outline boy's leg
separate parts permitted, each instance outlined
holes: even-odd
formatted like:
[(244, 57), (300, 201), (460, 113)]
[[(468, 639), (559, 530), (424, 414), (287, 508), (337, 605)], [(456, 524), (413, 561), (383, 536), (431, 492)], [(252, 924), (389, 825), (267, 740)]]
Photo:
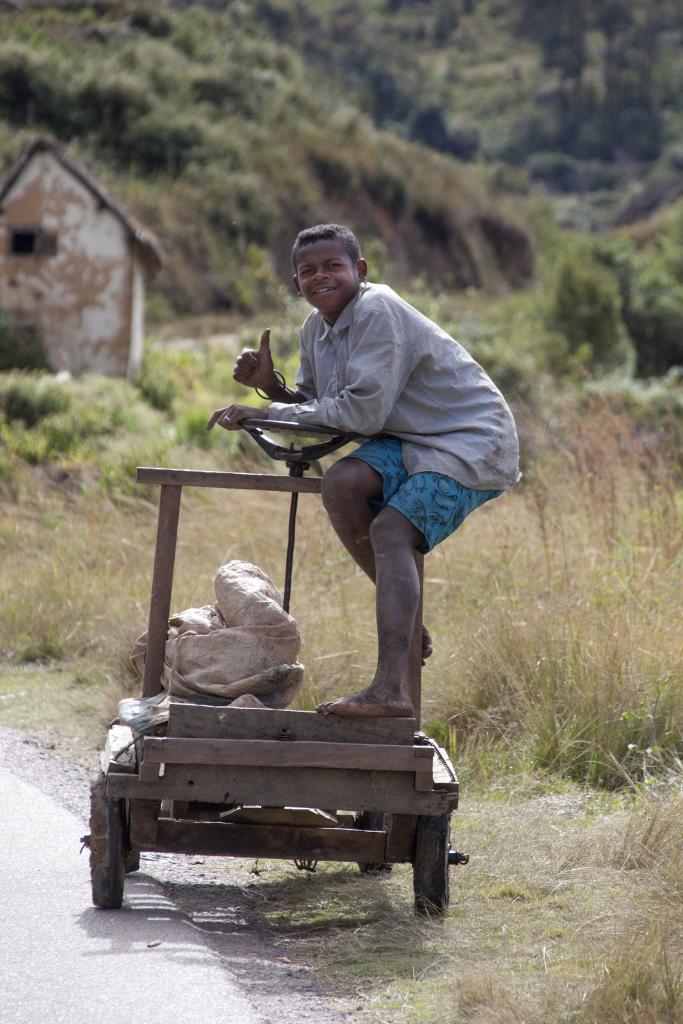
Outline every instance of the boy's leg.
[(367, 463), (355, 458), (348, 458), (335, 463), (325, 475), (322, 482), (322, 500), (333, 527), (345, 547), (362, 570), (375, 582), (375, 560), (370, 538), (370, 528), (376, 513), (369, 504), (371, 500), (382, 499), (383, 484), (381, 475)]
[(420, 584), (414, 553), (425, 538), (399, 511), (385, 507), (374, 519), (369, 532), (374, 554), (376, 581), (376, 602), (378, 645), (378, 661), (375, 675), (368, 687), (355, 694), (319, 705), (317, 711), (351, 717), (412, 717), (414, 712), (409, 689), (409, 656), (420, 594)]
[[(376, 582), (375, 554), (370, 538), (371, 527), (377, 515), (368, 502), (382, 498), (383, 484), (381, 475), (367, 463), (358, 458), (347, 458), (335, 463), (325, 475), (322, 482), (322, 500), (334, 530), (354, 560), (372, 581)], [(422, 628), (422, 655), (424, 660), (432, 654), (432, 642), (430, 634), (423, 623)], [(419, 544), (424, 539), (419, 533)]]
[(360, 460), (350, 459), (345, 463), (337, 463), (323, 487), (323, 499), (333, 526), (356, 562), (375, 581), (378, 637), (378, 661), (376, 673), (370, 685), (359, 693), (321, 704), (317, 711), (351, 717), (370, 716), (413, 717), (414, 711), (410, 698), (408, 675), (410, 649), (420, 595), (420, 586), (415, 557), (416, 548), (424, 542), (424, 536), (403, 514), (392, 508), (385, 508), (376, 515), (367, 502), (382, 495), (382, 481), (379, 473)]

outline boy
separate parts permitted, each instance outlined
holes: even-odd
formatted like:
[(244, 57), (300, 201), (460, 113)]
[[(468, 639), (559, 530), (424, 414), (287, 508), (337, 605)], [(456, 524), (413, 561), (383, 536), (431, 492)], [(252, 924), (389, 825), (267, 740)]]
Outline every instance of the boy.
[[(300, 366), (293, 389), (273, 367), (267, 330), (262, 334), (259, 349), (244, 352), (235, 365), (234, 377), (239, 383), (263, 390), (272, 403), (267, 410), (237, 404), (215, 411), (209, 423), (233, 430), (250, 417), (321, 424), (365, 435), (381, 434), (332, 466), (322, 481), (322, 500), (336, 533), (358, 565), (375, 582), (379, 662), (372, 682), (361, 692), (319, 705), (317, 711), (351, 717), (414, 716), (408, 685), (409, 653), (419, 601), (419, 581), (414, 552), (427, 552), (456, 529), (470, 512), (519, 480), (517, 437), (513, 417), (501, 394), (482, 369), (457, 342), (386, 286), (367, 283), (367, 265), (355, 236), (347, 227), (326, 223), (299, 232), (292, 251), (295, 288), (314, 308), (301, 329)], [(429, 633), (423, 632), (423, 658), (432, 653)]]

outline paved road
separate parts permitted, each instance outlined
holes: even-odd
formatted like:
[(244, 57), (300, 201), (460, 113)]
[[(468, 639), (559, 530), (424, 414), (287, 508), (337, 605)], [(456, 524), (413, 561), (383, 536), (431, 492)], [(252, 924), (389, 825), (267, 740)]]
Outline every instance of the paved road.
[(126, 903), (120, 911), (95, 910), (90, 903), (88, 852), (79, 853), (78, 837), (85, 831), (79, 819), (0, 765), (0, 1024), (105, 1024), (137, 1021), (155, 1024), (266, 1024), (242, 993), (226, 968), (204, 943), (202, 935), (175, 909), (155, 882), (146, 875), (130, 875), (126, 882)]

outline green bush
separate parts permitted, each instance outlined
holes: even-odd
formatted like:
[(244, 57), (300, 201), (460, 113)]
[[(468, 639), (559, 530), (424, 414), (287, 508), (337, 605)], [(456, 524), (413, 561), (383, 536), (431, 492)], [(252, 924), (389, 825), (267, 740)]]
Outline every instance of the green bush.
[(647, 376), (665, 373), (670, 367), (683, 365), (683, 283), (676, 281), (664, 266), (638, 259), (633, 275), (625, 314), (628, 327), (637, 349), (637, 368), (640, 375)]
[(81, 407), (73, 408), (66, 411), (49, 414), (29, 428), (23, 427), (18, 428), (6, 425), (1, 428), (4, 441), (15, 455), (32, 465), (57, 462), (66, 457), (72, 458), (89, 454), (93, 446), (92, 442), (95, 438), (115, 432), (109, 420), (104, 420), (97, 410)]
[(527, 162), (527, 168), (530, 178), (535, 181), (541, 181), (550, 188), (560, 192), (589, 192), (597, 190), (615, 188), (619, 183), (623, 173), (612, 165), (596, 160), (579, 160), (565, 153), (544, 153), (533, 154)]
[(16, 43), (8, 43), (0, 48), (0, 115), (14, 125), (42, 123), (59, 135), (70, 130), (73, 101), (71, 94), (71, 73), (68, 64), (58, 59), (54, 53)]
[(207, 450), (213, 447), (216, 434), (207, 429), (208, 414), (206, 409), (194, 409), (186, 412), (179, 418), (176, 427), (176, 435), (179, 442), (194, 445), (202, 449)]
[(398, 216), (406, 211), (407, 191), (405, 182), (402, 176), (383, 166), (377, 166), (364, 172), (363, 179), (363, 185), (374, 201), (386, 207), (392, 215)]
[(233, 171), (228, 175), (223, 168), (202, 169), (198, 184), (202, 193), (202, 211), (216, 236), (221, 247), (225, 249), (227, 240), (250, 241), (260, 245), (268, 244), (277, 228), (279, 217), (276, 203), (256, 174)]
[(203, 125), (196, 115), (191, 113), (177, 113), (173, 110), (157, 108), (132, 123), (127, 129), (125, 138), (127, 158), (144, 172), (153, 173), (161, 171), (177, 174), (197, 155), (204, 143)]
[(85, 132), (93, 132), (99, 135), (110, 145), (115, 137), (119, 139), (128, 131), (134, 131), (136, 122), (150, 112), (151, 106), (148, 90), (138, 76), (118, 70), (103, 72), (101, 68), (93, 68), (90, 73), (79, 85), (75, 105), (80, 129)]
[(427, 105), (416, 111), (410, 122), (410, 137), (430, 147), (455, 156), (465, 161), (473, 159), (479, 149), (480, 141), (479, 131), (474, 126), (462, 124), (457, 121), (447, 121), (441, 105), (432, 103)]
[(16, 500), (19, 492), (17, 474), (17, 467), (16, 460), (6, 444), (2, 442), (2, 438), (0, 438), (0, 495)]
[(250, 313), (262, 308), (272, 308), (278, 300), (280, 283), (274, 271), (267, 252), (255, 244), (250, 244), (247, 248), (242, 262), (231, 283), (230, 292), (234, 304), (241, 312)]
[(581, 365), (589, 369), (609, 370), (623, 367), (632, 369), (632, 347), (621, 314), (621, 298), (618, 281), (612, 273), (593, 259), (579, 252), (568, 255), (560, 264), (550, 296), (547, 317), (548, 327), (566, 338), (570, 355)]
[(99, 479), (105, 490), (114, 498), (124, 496), (155, 500), (158, 496), (158, 488), (151, 484), (137, 484), (136, 479), (137, 466), (163, 466), (169, 464), (169, 448), (163, 441), (151, 442), (142, 439), (135, 448), (129, 448), (124, 452), (111, 451), (99, 464)]
[(133, 8), (129, 16), (130, 26), (139, 29), (151, 36), (158, 38), (166, 37), (171, 33), (173, 25), (171, 18), (161, 11), (156, 9), (153, 5), (140, 5)]
[(64, 385), (58, 382), (52, 377), (43, 374), (15, 372), (2, 375), (0, 379), (0, 409), (7, 421), (22, 420), (25, 427), (32, 428), (46, 417), (53, 414), (66, 412), (71, 407), (71, 395)]
[(162, 351), (154, 348), (148, 348), (145, 352), (142, 369), (135, 377), (133, 382), (149, 405), (163, 412), (169, 412), (172, 408), (175, 400), (178, 395), (178, 387), (169, 370)]
[(28, 370), (45, 370), (49, 369), (46, 350), (42, 336), (36, 328), (10, 328), (4, 316), (0, 312), (0, 372), (13, 369)]
[(599, 239), (592, 243), (591, 252), (595, 260), (608, 269), (618, 281), (623, 309), (623, 318), (636, 350), (636, 372), (641, 376), (649, 376), (665, 373), (672, 367), (683, 365), (683, 243), (677, 239), (678, 226), (675, 219), (667, 237), (663, 239), (660, 251), (638, 252), (631, 240), (615, 239)]

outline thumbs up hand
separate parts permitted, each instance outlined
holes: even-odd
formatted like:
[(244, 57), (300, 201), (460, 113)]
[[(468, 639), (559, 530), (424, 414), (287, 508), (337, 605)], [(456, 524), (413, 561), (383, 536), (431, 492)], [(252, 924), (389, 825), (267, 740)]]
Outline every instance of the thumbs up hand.
[(278, 387), (278, 382), (274, 372), (274, 366), (270, 349), (270, 329), (265, 329), (261, 335), (259, 349), (245, 349), (237, 360), (233, 374), (234, 379), (245, 386), (262, 389), (268, 393), (269, 388)]

